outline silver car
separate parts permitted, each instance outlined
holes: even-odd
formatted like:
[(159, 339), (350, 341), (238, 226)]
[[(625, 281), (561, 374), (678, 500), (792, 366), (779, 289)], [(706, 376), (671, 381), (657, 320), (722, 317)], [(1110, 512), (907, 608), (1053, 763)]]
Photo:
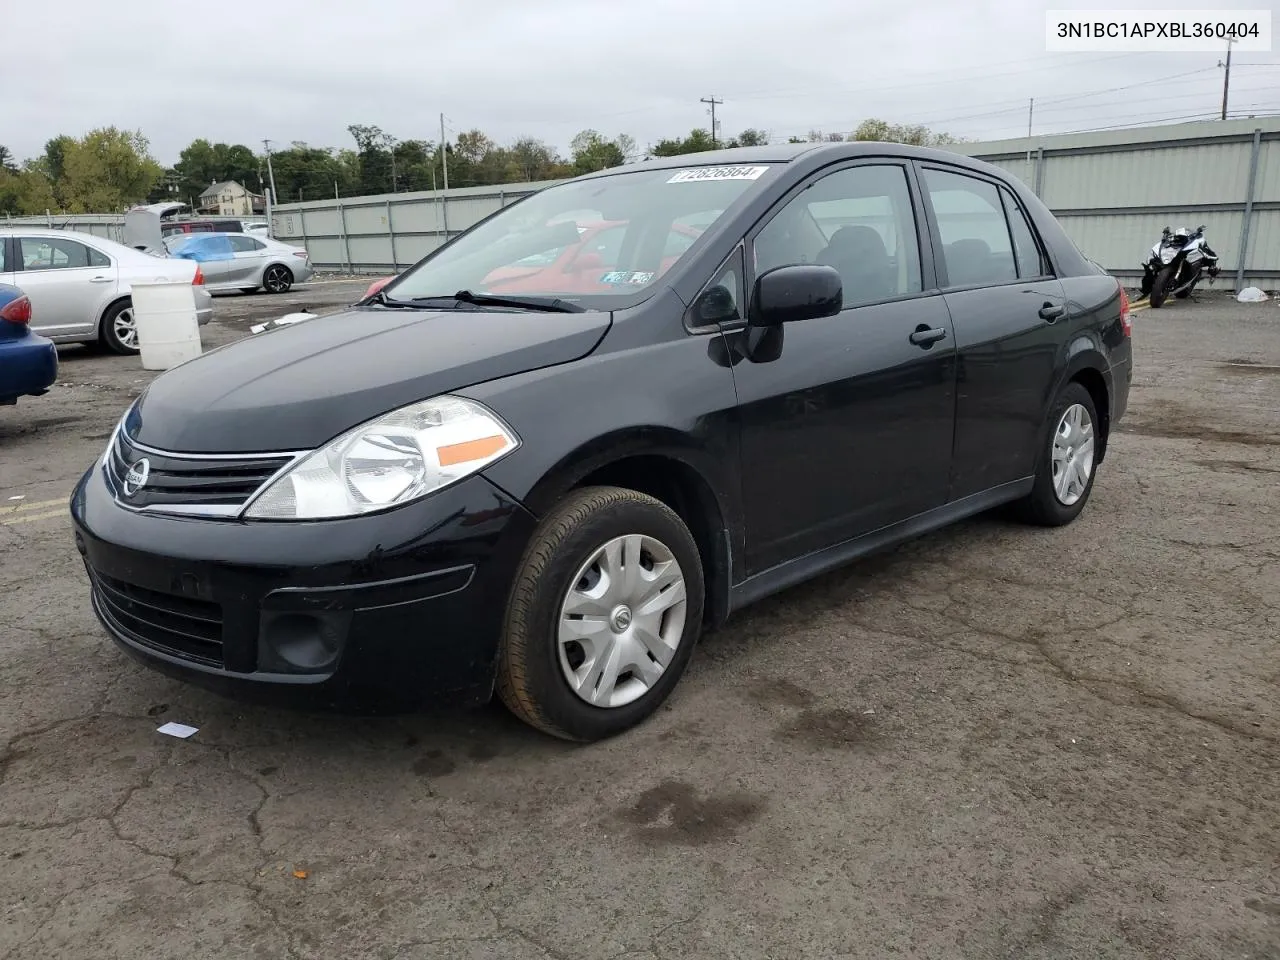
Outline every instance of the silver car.
[(285, 293), (296, 283), (306, 282), (314, 273), (307, 251), (269, 238), (241, 233), (192, 233), (188, 234), (173, 234), (164, 238), (163, 243), (169, 257), (194, 260), (199, 263), (204, 274), (206, 288), (212, 293), (243, 291), (247, 293), (262, 289), (270, 293)]
[(119, 354), (137, 354), (139, 350), (131, 299), (132, 283), (159, 280), (193, 282), (198, 322), (206, 325), (213, 315), (210, 293), (199, 282), (198, 265), (188, 260), (155, 257), (99, 236), (71, 231), (22, 227), (0, 229), (0, 282), (19, 286), (32, 302), (32, 331), (58, 343), (97, 342)]

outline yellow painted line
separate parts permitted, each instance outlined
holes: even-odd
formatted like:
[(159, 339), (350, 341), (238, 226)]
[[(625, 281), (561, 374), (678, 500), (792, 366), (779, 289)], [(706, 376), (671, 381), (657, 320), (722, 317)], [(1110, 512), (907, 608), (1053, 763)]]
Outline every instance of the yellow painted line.
[(0, 501), (0, 517), (17, 513), (28, 513), (34, 511), (43, 511), (56, 506), (66, 506), (69, 502), (69, 496), (52, 500), (38, 501)]
[(7, 526), (69, 517), (69, 511), (64, 507), (63, 509), (42, 513), (34, 513), (14, 514), (0, 521), (0, 526)]

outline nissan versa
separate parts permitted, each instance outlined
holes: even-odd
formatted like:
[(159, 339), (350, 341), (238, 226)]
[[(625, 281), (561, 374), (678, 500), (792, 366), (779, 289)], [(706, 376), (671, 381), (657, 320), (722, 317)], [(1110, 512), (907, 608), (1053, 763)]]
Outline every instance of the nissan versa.
[(550, 734), (586, 742), (619, 733), (654, 712), (681, 678), (700, 634), (751, 602), (885, 546), (1007, 502), (1037, 525), (1066, 525), (1084, 509), (1114, 426), (1125, 410), (1132, 375), (1129, 306), (1120, 284), (1081, 254), (1035, 195), (998, 168), (951, 153), (886, 143), (773, 146), (652, 160), (553, 185), (483, 220), (347, 311), (280, 328), (213, 351), (159, 376), (124, 415), (99, 462), (79, 481), (70, 505), (97, 615), (120, 646), (159, 670), (236, 695), (260, 695), (338, 709), (405, 710), (449, 699), (480, 703), (496, 693), (516, 715)]

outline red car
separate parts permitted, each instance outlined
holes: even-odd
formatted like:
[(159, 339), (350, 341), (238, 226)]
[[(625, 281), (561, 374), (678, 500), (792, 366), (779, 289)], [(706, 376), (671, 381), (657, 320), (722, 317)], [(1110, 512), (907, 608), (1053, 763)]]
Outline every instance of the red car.
[[(611, 269), (615, 264), (628, 223), (624, 221), (598, 221), (578, 224), (580, 238), (577, 244), (556, 248), (527, 257), (489, 273), (484, 280), (484, 292), (533, 294), (546, 293), (606, 293), (617, 280), (609, 278)], [(699, 227), (676, 223), (672, 228), (658, 273), (662, 275), (685, 249), (695, 241), (702, 232)], [(373, 296), (395, 277), (385, 277), (373, 282), (363, 297)]]

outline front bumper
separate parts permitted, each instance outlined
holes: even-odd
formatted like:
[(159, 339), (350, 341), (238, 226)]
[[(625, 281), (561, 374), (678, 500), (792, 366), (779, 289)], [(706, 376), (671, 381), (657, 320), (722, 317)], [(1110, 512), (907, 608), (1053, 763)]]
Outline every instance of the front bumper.
[(129, 653), (160, 671), (240, 699), (359, 711), (408, 710), (443, 702), (481, 703), (492, 694), (494, 667), (506, 596), (518, 559), (534, 527), (533, 516), (479, 475), (417, 503), (382, 514), (325, 522), (251, 522), (178, 518), (138, 513), (117, 503), (96, 466), (76, 485), (71, 504), (75, 538), (90, 578), (92, 607), (110, 636)]

